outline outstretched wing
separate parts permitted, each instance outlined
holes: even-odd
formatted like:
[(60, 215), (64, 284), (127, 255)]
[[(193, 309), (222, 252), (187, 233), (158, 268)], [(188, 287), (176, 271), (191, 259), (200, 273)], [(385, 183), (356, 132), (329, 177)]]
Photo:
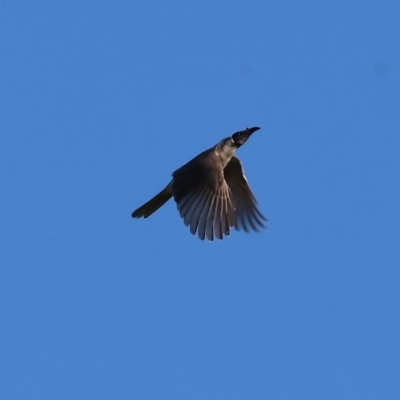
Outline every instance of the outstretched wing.
[(190, 227), (190, 231), (193, 235), (197, 232), (200, 239), (204, 240), (205, 236), (208, 240), (212, 241), (214, 236), (219, 239), (223, 239), (223, 235), (230, 235), (230, 227), (235, 226), (235, 218), (234, 214), (235, 204), (231, 191), (224, 179), (224, 174), (220, 162), (213, 160), (214, 152), (206, 151), (195, 158), (173, 173), (173, 183), (172, 190), (180, 215), (184, 220), (185, 225)]
[(236, 207), (235, 210), (235, 229), (242, 229), (248, 233), (251, 229), (257, 231), (261, 228), (265, 228), (263, 221), (268, 221), (259, 210), (257, 206), (257, 202), (249, 186), (239, 159), (233, 156), (230, 161), (226, 166), (224, 170), (224, 174), (225, 180), (233, 195)]

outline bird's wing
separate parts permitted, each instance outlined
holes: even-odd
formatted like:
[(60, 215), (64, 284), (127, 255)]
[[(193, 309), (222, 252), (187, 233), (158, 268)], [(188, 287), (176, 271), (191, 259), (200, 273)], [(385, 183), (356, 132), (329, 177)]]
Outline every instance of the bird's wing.
[(199, 238), (203, 241), (205, 237), (209, 240), (213, 240), (214, 235), (217, 239), (222, 239), (224, 235), (230, 235), (230, 230), (235, 224), (234, 210), (235, 206), (232, 194), (227, 184), (224, 179), (223, 170), (220, 162), (214, 156), (214, 152), (207, 151), (201, 154), (173, 173), (173, 185), (172, 190), (180, 215), (184, 220), (185, 226), (190, 226), (190, 230), (192, 234), (198, 233)]
[(226, 166), (224, 170), (224, 177), (233, 195), (236, 206), (235, 213), (235, 229), (242, 229), (248, 233), (251, 229), (257, 231), (261, 228), (265, 228), (263, 221), (268, 221), (259, 210), (257, 206), (257, 202), (249, 186), (239, 159), (233, 156), (230, 161)]

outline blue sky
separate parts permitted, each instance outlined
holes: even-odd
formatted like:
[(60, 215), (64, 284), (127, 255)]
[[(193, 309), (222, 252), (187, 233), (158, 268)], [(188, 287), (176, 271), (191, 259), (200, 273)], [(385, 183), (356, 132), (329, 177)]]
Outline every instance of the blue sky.
[[(400, 5), (399, 1), (223, 1), (219, 2), (103, 1), (3, 1), (0, 7), (0, 177), (2, 186), (0, 228), (0, 319), (0, 398), (13, 399), (400, 399), (400, 232), (400, 51)], [(130, 213), (168, 184), (172, 171), (225, 137), (248, 126), (262, 127), (238, 153), (262, 212), (268, 217), (268, 229), (256, 235), (233, 231), (224, 241), (202, 242), (185, 228), (172, 200), (147, 220), (132, 220)]]

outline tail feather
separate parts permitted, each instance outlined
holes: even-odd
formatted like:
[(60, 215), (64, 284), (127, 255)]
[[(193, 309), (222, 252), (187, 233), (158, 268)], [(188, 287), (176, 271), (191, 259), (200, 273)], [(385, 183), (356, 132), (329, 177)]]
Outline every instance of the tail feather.
[(132, 218), (140, 218), (142, 217), (147, 218), (157, 210), (164, 204), (172, 197), (172, 180), (163, 190), (143, 205), (137, 209), (132, 213)]

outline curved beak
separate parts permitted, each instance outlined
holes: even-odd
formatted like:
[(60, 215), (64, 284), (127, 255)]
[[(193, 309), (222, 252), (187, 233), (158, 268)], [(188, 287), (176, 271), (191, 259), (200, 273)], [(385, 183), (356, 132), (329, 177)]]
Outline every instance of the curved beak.
[(253, 127), (251, 128), (246, 128), (246, 132), (247, 131), (249, 136), (253, 133), (258, 130), (260, 130), (260, 127)]

